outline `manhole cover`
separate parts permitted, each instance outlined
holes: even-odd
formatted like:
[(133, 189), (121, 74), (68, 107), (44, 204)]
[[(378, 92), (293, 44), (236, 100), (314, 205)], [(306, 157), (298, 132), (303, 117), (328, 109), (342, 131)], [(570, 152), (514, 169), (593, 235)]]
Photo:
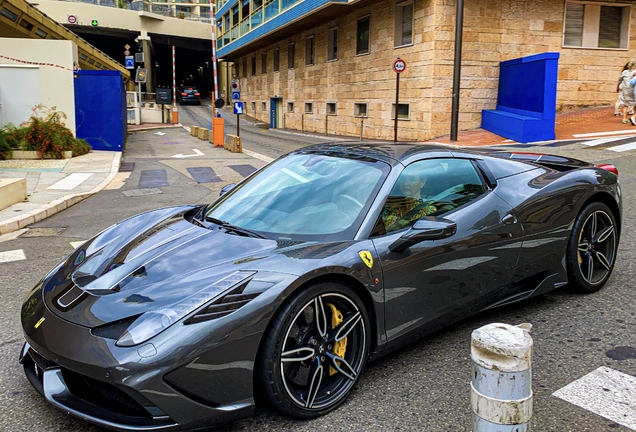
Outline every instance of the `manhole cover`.
[(20, 238), (37, 237), (42, 237), (57, 236), (64, 232), (69, 227), (60, 227), (56, 228), (29, 228), (25, 233), (20, 236)]
[(120, 165), (119, 172), (131, 172), (135, 169), (134, 168), (135, 163), (129, 162), (122, 162)]
[(155, 188), (145, 188), (143, 189), (135, 189), (122, 192), (125, 195), (129, 197), (142, 196), (158, 194), (163, 194), (163, 191), (159, 189)]

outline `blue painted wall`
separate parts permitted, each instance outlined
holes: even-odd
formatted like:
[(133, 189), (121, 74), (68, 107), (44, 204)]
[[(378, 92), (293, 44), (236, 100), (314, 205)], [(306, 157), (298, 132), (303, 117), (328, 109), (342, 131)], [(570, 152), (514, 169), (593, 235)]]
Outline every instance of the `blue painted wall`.
[(87, 141), (94, 150), (123, 151), (127, 132), (126, 96), (122, 77), (120, 71), (88, 71), (81, 70), (75, 81), (76, 136)]

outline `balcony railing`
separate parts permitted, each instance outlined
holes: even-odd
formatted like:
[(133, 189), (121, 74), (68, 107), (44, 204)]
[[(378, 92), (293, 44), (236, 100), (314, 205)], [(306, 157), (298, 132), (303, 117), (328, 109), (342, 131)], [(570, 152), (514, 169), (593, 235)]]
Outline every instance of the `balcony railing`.
[(133, 1), (123, 0), (57, 0), (62, 1), (85, 3), (108, 7), (139, 11), (150, 12), (169, 17), (178, 18), (193, 21), (198, 21), (210, 23), (210, 17), (203, 17), (194, 13), (182, 12), (177, 11), (175, 6), (167, 4), (167, 0), (154, 0), (150, 1), (146, 0), (137, 0)]

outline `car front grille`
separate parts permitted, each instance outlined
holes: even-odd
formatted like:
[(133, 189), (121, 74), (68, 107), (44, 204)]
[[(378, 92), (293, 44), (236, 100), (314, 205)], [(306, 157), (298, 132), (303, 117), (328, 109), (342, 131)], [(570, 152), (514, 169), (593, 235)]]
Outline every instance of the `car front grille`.
[(74, 396), (87, 402), (112, 412), (122, 415), (136, 417), (151, 417), (150, 413), (140, 404), (125, 392), (111, 384), (105, 383), (63, 368), (62, 375), (69, 390)]

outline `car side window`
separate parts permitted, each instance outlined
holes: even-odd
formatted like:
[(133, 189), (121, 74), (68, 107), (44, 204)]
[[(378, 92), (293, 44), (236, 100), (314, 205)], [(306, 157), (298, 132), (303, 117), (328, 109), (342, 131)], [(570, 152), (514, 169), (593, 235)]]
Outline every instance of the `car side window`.
[(486, 190), (483, 181), (473, 164), (470, 160), (449, 158), (450, 159), (432, 159), (415, 162), (406, 167), (400, 175), (386, 201), (371, 236), (376, 236), (400, 230), (411, 226), (419, 219), (425, 216), (438, 216), (464, 205), (482, 195)]

